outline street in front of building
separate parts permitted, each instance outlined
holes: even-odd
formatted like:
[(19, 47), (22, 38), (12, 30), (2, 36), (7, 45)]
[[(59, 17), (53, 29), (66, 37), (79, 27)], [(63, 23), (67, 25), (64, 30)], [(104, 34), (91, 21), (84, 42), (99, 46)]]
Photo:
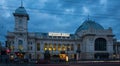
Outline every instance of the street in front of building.
[(61, 64), (63, 63), (59, 64), (0, 64), (0, 66), (120, 66), (120, 63), (116, 62), (113, 63), (109, 62), (104, 62), (100, 63), (102, 62), (97, 63), (93, 63), (91, 62), (89, 63), (77, 63), (73, 64), (65, 63)]

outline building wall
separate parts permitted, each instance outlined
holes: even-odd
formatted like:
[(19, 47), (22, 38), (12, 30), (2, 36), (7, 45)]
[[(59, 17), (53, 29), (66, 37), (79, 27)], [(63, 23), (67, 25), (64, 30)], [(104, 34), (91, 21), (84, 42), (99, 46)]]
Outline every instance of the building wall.
[[(113, 52), (113, 35), (112, 30), (110, 27), (109, 29), (97, 30), (94, 28), (89, 28), (85, 30), (80, 30), (82, 31), (78, 32), (72, 36), (71, 35), (66, 37), (66, 36), (59, 35), (59, 36), (46, 35), (44, 36), (45, 35), (36, 36), (36, 33), (32, 33), (28, 32), (27, 27), (28, 29), (28, 16), (30, 15), (25, 16), (22, 14), (18, 15), (14, 15), (15, 19), (15, 31), (13, 32), (8, 32), (7, 38), (8, 44), (7, 44), (10, 49), (11, 49), (11, 46), (15, 48), (10, 51), (14, 54), (16, 52), (20, 52), (19, 49), (18, 45), (19, 45), (18, 41), (21, 40), (23, 41), (22, 45), (23, 49), (20, 51), (25, 52), (25, 56), (23, 57), (27, 58), (36, 59), (40, 58), (44, 58), (45, 48), (44, 44), (51, 44), (51, 46), (49, 47), (48, 48), (50, 51), (50, 53), (51, 55), (56, 54), (60, 54), (60, 51), (62, 50), (51, 51), (51, 50), (50, 47), (52, 47), (52, 49), (54, 49), (53, 47), (55, 43), (56, 45), (56, 49), (60, 49), (58, 47), (59, 43), (61, 46), (60, 46), (62, 49), (62, 45), (65, 45), (66, 48), (67, 46), (66, 50), (64, 50), (66, 54), (67, 54), (70, 59), (74, 59), (76, 58), (77, 60), (82, 59), (95, 59), (94, 55), (96, 54), (94, 53), (109, 53), (111, 59)], [(104, 38), (107, 42), (107, 50), (105, 51), (95, 51), (95, 40), (98, 38)], [(56, 37), (61, 37), (59, 38), (54, 38)], [(71, 48), (71, 47), (73, 47), (72, 51)], [(98, 25), (95, 26), (98, 27)], [(70, 49), (69, 51), (67, 50)], [(94, 24), (96, 24), (95, 22)], [(48, 34), (47, 32), (46, 34)], [(52, 38), (49, 38), (50, 37)], [(65, 38), (62, 38), (63, 37)], [(39, 44), (41, 45), (38, 45)], [(71, 46), (68, 46), (69, 45)], [(37, 50), (38, 49), (40, 50)]]

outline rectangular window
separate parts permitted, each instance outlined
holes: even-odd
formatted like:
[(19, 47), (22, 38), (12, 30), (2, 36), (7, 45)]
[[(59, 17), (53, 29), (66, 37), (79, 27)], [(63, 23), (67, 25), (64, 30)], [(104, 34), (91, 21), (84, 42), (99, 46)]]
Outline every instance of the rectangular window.
[(77, 50), (80, 50), (80, 44), (77, 44)]
[(40, 51), (40, 43), (37, 43), (37, 51)]
[(32, 46), (30, 48), (32, 51)]
[(75, 45), (71, 44), (71, 51), (74, 51), (74, 46)]
[(40, 54), (37, 54), (37, 59), (40, 59)]
[(67, 43), (67, 51), (70, 51), (70, 47), (71, 48), (69, 43), (68, 45)]
[(53, 50), (56, 51), (56, 44), (53, 45)]
[(29, 59), (33, 58), (32, 57), (31, 53), (30, 55), (29, 53)]
[(61, 51), (61, 44), (58, 44), (58, 51)]
[(29, 51), (29, 46), (27, 47), (28, 49)]
[(48, 48), (48, 46), (46, 42), (44, 45), (44, 50), (47, 50)]

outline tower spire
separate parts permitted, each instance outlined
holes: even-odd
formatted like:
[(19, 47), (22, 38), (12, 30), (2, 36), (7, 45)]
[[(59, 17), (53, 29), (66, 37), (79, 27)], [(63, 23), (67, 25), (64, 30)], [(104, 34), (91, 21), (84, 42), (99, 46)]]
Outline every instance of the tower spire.
[(23, 0), (21, 0), (21, 7), (23, 7)]

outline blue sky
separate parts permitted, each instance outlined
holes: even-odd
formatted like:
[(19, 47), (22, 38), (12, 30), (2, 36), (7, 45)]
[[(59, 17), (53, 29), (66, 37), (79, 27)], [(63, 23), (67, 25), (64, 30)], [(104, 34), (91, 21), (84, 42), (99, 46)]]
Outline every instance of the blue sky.
[[(70, 33), (74, 34), (76, 30), (87, 18), (88, 14), (90, 15), (90, 19), (95, 21), (100, 24), (106, 29), (112, 26), (113, 32), (116, 36), (114, 37), (117, 38), (119, 41), (120, 39), (120, 4), (120, 0), (23, 0), (23, 4), (27, 11), (30, 17), (30, 19), (28, 23), (28, 28), (29, 32), (61, 32)], [(0, 38), (1, 36), (0, 40), (4, 40), (4, 36), (5, 36), (7, 31), (14, 31), (14, 18), (12, 13), (20, 6), (20, 0), (0, 0)]]

